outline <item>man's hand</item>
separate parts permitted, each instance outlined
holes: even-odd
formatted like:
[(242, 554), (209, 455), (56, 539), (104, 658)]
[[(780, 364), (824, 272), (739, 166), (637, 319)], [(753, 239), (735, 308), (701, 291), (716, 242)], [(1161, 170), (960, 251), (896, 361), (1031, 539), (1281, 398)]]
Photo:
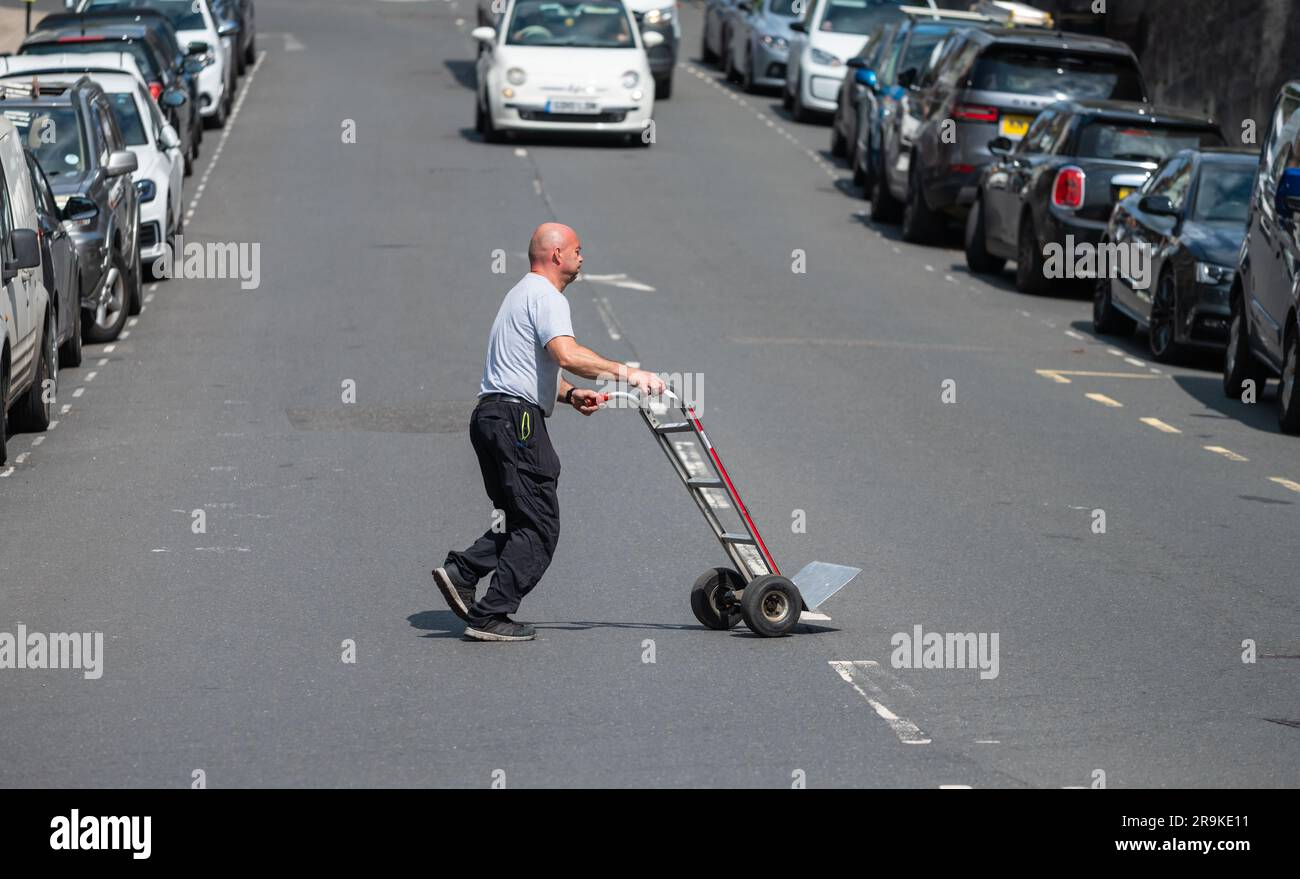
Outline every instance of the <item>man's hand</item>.
[(658, 396), (662, 394), (666, 387), (662, 379), (654, 373), (638, 369), (629, 371), (627, 375), (627, 381), (629, 385), (640, 388), (645, 393), (650, 396)]
[(601, 408), (601, 404), (608, 399), (608, 395), (584, 388), (574, 388), (570, 400), (570, 405), (585, 416), (590, 416)]

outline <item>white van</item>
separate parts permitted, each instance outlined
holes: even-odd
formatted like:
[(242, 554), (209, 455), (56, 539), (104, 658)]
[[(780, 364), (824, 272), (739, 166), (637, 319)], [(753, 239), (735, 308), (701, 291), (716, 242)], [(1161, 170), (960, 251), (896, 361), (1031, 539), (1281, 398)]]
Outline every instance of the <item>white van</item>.
[(43, 432), (48, 427), (55, 408), (55, 392), (58, 372), (57, 317), (44, 284), (34, 190), (19, 136), (12, 122), (0, 116), (0, 274), (3, 280), (3, 292), (0, 296), (0, 322), (3, 326), (3, 338), (0, 342), (0, 464), (5, 464), (10, 411), (16, 428)]

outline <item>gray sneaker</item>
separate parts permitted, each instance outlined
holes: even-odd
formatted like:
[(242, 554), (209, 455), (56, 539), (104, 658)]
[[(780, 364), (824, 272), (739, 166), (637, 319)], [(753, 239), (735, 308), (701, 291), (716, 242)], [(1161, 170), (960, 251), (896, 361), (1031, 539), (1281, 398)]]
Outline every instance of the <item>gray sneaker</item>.
[(465, 632), (466, 637), (482, 641), (523, 641), (534, 640), (535, 630), (531, 625), (514, 622), (506, 614), (495, 614), (487, 617), (476, 616), (470, 620)]
[(475, 588), (462, 586), (455, 583), (444, 567), (438, 567), (431, 572), (436, 585), (454, 614), (464, 621), (469, 621), (469, 608), (475, 603)]

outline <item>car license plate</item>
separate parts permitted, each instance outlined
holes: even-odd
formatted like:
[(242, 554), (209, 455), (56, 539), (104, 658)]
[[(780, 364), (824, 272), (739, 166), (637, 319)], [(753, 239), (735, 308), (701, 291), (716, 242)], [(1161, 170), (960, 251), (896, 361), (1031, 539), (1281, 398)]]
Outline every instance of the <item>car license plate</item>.
[(1001, 135), (1013, 139), (1020, 139), (1024, 137), (1033, 121), (1033, 117), (1017, 115), (1003, 115), (1000, 120), (999, 129)]
[(546, 106), (546, 112), (560, 114), (598, 114), (600, 111), (598, 102), (593, 101), (549, 100)]

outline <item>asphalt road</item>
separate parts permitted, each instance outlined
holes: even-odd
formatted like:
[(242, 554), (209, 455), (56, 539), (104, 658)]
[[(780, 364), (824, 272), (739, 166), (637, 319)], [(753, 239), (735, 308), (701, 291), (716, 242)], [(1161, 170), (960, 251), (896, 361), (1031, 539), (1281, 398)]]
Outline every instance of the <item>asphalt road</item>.
[[(1193, 786), (1300, 785), (1300, 695), (1295, 534), (1300, 484), (1300, 444), (1277, 433), (1271, 398), (1253, 407), (1223, 400), (1212, 359), (1155, 369), (1139, 341), (1094, 338), (1088, 300), (1074, 291), (1033, 298), (967, 275), (960, 250), (904, 245), (893, 228), (872, 226), (845, 167), (828, 157), (829, 129), (790, 123), (775, 96), (744, 96), (698, 65), (699, 9), (689, 6), (675, 96), (656, 107), (657, 144), (646, 150), (555, 138), (486, 145), (473, 132), (470, 0), (260, 0), (260, 62), (219, 154), (211, 132), (187, 199), (207, 180), (187, 229), (189, 240), (260, 243), (261, 287), (244, 292), (236, 279), (163, 281), (127, 337), (62, 375), (59, 424), (42, 443), (16, 436), (0, 484), (0, 631), (104, 632), (103, 678), (68, 671), (0, 670), (0, 786), (190, 786), (197, 769), (212, 786), (683, 786), (1073, 786)], [(537, 624), (538, 640), (520, 645), (470, 644), (432, 586), (428, 570), (488, 526), (490, 514), (466, 431), (489, 325), (503, 294), (527, 268), (521, 255), (533, 226), (555, 218), (580, 230), (589, 278), (568, 289), (579, 339), (613, 357), (703, 377), (703, 419), (783, 569), (820, 559), (864, 568), (797, 636), (777, 641), (701, 629), (686, 600), (695, 576), (726, 559), (634, 412), (557, 413), (550, 426), (562, 459), (563, 536), (553, 567), (518, 616)], [(998, 634), (999, 676), (985, 681), (975, 669), (894, 669), (892, 636), (923, 631)], [(207, 533), (192, 533), (192, 511), (202, 509)], [(355, 641), (356, 663), (341, 662), (345, 639)], [(806, 254), (806, 273), (791, 271), (793, 251)], [(1242, 662), (1247, 639), (1261, 658)]]

